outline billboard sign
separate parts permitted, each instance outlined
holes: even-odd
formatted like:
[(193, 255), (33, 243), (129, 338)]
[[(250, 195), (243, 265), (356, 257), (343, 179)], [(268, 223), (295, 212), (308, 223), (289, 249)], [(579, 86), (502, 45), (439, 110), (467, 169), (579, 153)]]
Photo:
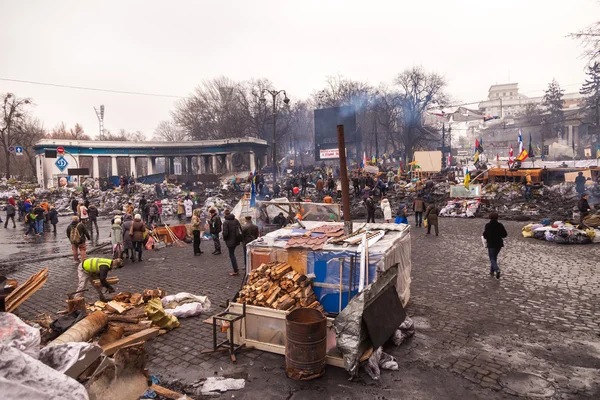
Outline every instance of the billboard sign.
[[(343, 106), (339, 107), (326, 108), (314, 110), (315, 152), (315, 157), (317, 161), (321, 160), (339, 158), (339, 154), (334, 157), (333, 149), (337, 152), (338, 148), (337, 137), (337, 125), (344, 125), (345, 145), (354, 145), (358, 140), (358, 136), (356, 130), (356, 111), (354, 106)], [(322, 151), (325, 157), (320, 156)]]

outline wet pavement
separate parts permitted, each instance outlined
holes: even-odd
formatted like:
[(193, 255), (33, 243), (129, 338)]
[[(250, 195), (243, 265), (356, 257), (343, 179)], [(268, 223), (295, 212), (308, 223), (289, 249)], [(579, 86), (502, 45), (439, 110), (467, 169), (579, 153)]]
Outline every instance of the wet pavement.
[[(185, 386), (203, 377), (233, 375), (246, 377), (246, 389), (223, 395), (240, 399), (274, 398), (297, 399), (329, 398), (334, 399), (502, 399), (517, 396), (557, 399), (599, 399), (600, 392), (600, 245), (563, 245), (522, 238), (520, 231), (523, 223), (505, 222), (510, 237), (498, 260), (504, 276), (499, 280), (489, 277), (489, 265), (480, 238), (486, 220), (440, 218), (440, 237), (424, 234), (424, 229), (412, 227), (412, 295), (407, 311), (415, 321), (417, 335), (400, 347), (386, 346), (386, 350), (399, 360), (399, 371), (383, 371), (379, 381), (372, 381), (364, 372), (358, 381), (350, 383), (344, 370), (328, 367), (324, 378), (309, 382), (296, 382), (285, 378), (285, 357), (254, 350), (245, 350), (239, 353), (237, 365), (224, 353), (206, 354), (201, 352), (212, 347), (212, 328), (203, 322), (209, 315), (181, 320), (181, 327), (148, 342), (149, 370), (167, 382), (177, 381)], [(170, 248), (144, 253), (144, 262), (127, 265), (116, 272), (120, 279), (118, 290), (138, 291), (159, 286), (172, 294), (183, 291), (208, 296), (213, 304), (213, 312), (218, 312), (240, 287), (241, 277), (230, 277), (231, 266), (227, 255), (211, 256), (212, 242), (203, 242), (204, 255), (194, 258), (191, 246), (182, 249)], [(22, 281), (43, 267), (50, 268), (47, 284), (23, 304), (18, 311), (22, 318), (33, 319), (41, 313), (52, 313), (65, 308), (66, 294), (77, 286), (76, 266), (68, 257), (48, 261), (20, 263), (10, 277)], [(36, 247), (17, 238), (23, 252)], [(242, 252), (237, 248), (238, 263), (242, 265)], [(54, 244), (55, 248), (69, 248), (67, 244)]]

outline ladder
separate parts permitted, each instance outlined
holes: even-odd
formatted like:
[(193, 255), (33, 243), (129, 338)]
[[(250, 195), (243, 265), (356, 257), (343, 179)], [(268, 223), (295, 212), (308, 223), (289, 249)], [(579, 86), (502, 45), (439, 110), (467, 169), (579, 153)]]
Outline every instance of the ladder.
[(253, 217), (254, 217), (254, 210), (250, 205), (251, 197), (251, 193), (247, 192), (244, 192), (242, 199), (242, 205), (239, 219), (243, 221), (245, 217), (245, 216), (249, 215)]

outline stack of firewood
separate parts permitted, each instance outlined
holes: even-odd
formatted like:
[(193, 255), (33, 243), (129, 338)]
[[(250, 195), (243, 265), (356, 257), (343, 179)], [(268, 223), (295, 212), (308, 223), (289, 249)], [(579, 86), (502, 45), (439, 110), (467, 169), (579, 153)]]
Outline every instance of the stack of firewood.
[(291, 266), (285, 263), (275, 262), (263, 264), (258, 268), (250, 273), (248, 283), (239, 293), (238, 302), (281, 310), (291, 311), (298, 308), (305, 307), (317, 309), (324, 313), (322, 305), (318, 302), (311, 285), (311, 281), (304, 275), (293, 270)]

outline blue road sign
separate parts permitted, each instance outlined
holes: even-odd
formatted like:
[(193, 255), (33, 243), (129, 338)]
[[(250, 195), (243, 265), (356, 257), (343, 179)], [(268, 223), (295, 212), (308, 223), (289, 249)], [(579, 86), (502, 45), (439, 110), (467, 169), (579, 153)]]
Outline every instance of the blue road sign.
[(56, 160), (55, 164), (60, 171), (62, 172), (67, 168), (68, 164), (67, 160), (62, 156), (61, 156)]
[(23, 155), (23, 147), (21, 146), (15, 146), (15, 154), (18, 155)]

